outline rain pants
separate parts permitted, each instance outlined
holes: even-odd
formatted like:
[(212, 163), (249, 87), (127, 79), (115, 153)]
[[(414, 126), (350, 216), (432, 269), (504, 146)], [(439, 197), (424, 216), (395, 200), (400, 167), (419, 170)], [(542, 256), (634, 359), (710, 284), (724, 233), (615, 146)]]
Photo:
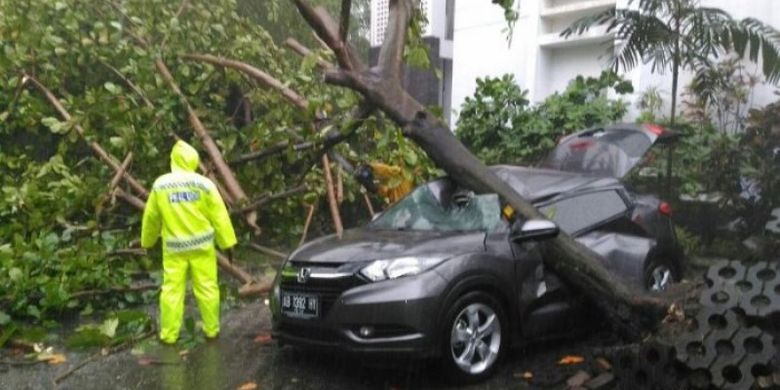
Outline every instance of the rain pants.
[(163, 281), (160, 296), (160, 339), (166, 343), (174, 343), (178, 338), (183, 316), (187, 273), (191, 274), (193, 291), (199, 307), (203, 324), (203, 330), (207, 337), (216, 337), (220, 329), (219, 321), (220, 297), (217, 276), (217, 265), (214, 241), (222, 249), (228, 249), (236, 244), (236, 237), (225, 205), (214, 183), (195, 172), (199, 164), (199, 155), (193, 147), (182, 141), (178, 141), (171, 151), (171, 172), (159, 177), (154, 183), (143, 214), (141, 245), (145, 248), (151, 248), (160, 236), (162, 237), (163, 271)]

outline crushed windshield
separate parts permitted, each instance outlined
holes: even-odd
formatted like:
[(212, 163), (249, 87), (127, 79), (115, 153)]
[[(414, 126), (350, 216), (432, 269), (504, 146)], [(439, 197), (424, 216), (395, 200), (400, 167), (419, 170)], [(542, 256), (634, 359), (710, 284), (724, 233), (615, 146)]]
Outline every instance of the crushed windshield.
[(385, 212), (368, 226), (377, 229), (442, 231), (492, 231), (500, 220), (500, 207), (498, 196), (494, 194), (476, 195), (469, 193), (457, 201), (448, 199), (438, 200), (431, 190), (430, 185), (426, 185), (418, 188)]

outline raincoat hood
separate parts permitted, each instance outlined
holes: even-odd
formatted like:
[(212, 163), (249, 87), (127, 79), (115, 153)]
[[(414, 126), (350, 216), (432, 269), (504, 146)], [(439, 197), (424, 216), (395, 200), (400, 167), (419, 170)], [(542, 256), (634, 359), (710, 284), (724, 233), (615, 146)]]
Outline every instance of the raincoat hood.
[(178, 140), (172, 149), (170, 157), (171, 161), (171, 171), (176, 172), (178, 171), (195, 172), (199, 164), (199, 156), (197, 151), (189, 144), (183, 141)]

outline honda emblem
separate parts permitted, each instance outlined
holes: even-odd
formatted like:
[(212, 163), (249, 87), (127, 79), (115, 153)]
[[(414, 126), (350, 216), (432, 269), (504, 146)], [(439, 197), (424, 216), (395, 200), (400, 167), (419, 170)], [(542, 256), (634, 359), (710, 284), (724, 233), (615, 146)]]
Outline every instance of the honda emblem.
[(311, 274), (311, 269), (309, 268), (300, 268), (297, 275), (297, 282), (302, 284), (307, 283)]

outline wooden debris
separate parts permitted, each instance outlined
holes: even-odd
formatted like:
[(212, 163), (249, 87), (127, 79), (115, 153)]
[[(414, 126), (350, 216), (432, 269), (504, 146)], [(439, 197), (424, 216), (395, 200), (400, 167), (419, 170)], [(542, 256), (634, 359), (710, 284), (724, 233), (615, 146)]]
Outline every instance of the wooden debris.
[(263, 281), (247, 284), (241, 287), (238, 292), (240, 297), (246, 297), (263, 294), (270, 292), (272, 288), (272, 280), (261, 280)]
[(252, 249), (258, 252), (282, 259), (286, 259), (289, 254), (282, 252), (254, 243), (249, 243), (248, 246)]
[(254, 382), (246, 382), (237, 388), (237, 390), (254, 390), (258, 389), (258, 385)]
[[(293, 38), (288, 38), (285, 42), (286, 46), (296, 53), (304, 57), (311, 55), (313, 52), (298, 41)], [(326, 70), (334, 67), (333, 64), (324, 59), (320, 56), (317, 56), (317, 64), (321, 69)]]
[(579, 370), (576, 374), (569, 378), (566, 383), (569, 388), (579, 387), (581, 386), (590, 379), (591, 379), (591, 375), (585, 371)]
[(581, 356), (575, 355), (567, 355), (559, 360), (557, 364), (560, 365), (573, 365), (582, 363), (585, 359)]
[(336, 199), (334, 185), (330, 167), (330, 162), (327, 154), (323, 154), (322, 158), (322, 162), (326, 185), (328, 200), (335, 230), (338, 237), (341, 238), (343, 231), (343, 225), (341, 220), (339, 208)]
[(612, 369), (612, 365), (605, 358), (601, 357), (595, 359), (595, 360), (597, 364), (601, 369), (605, 371), (609, 371)]
[(298, 246), (300, 246), (305, 242), (307, 235), (313, 216), (315, 208), (314, 204), (310, 204), (309, 206), (308, 204), (308, 209), (302, 235), (299, 242)]
[(107, 356), (114, 353), (119, 352), (133, 345), (137, 342), (145, 339), (155, 334), (156, 332), (153, 328), (138, 337), (116, 346), (98, 352), (83, 360), (64, 373), (54, 379), (54, 384), (57, 385), (71, 375), (86, 365), (102, 356)]
[(608, 385), (612, 383), (614, 379), (614, 374), (605, 372), (594, 378), (590, 380), (585, 383), (585, 387), (589, 389), (598, 389), (603, 388)]

